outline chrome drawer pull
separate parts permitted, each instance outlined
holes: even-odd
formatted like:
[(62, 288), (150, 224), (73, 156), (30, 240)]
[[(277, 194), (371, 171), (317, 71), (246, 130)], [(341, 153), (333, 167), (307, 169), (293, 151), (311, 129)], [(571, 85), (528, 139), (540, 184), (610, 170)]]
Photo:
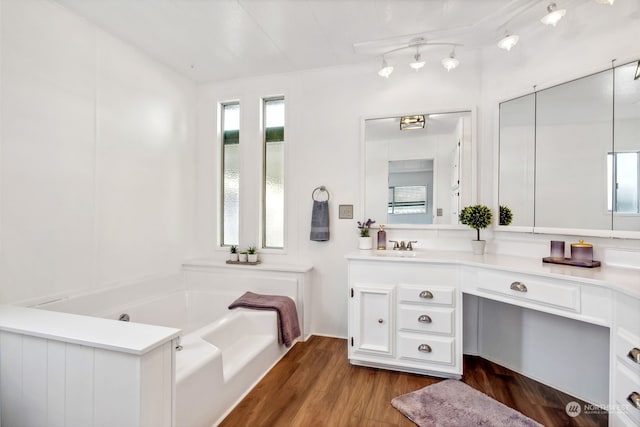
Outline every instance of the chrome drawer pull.
[(636, 363), (640, 364), (640, 349), (638, 348), (632, 348), (634, 349), (630, 350), (627, 356), (633, 361)]
[(515, 281), (510, 285), (510, 289), (513, 290), (520, 292), (527, 292), (527, 288), (525, 284), (521, 282)]
[(432, 321), (432, 319), (427, 315), (420, 315), (418, 318), (418, 322), (423, 323), (431, 323)]
[(430, 353), (432, 351), (431, 347), (427, 344), (422, 344), (418, 346), (418, 351), (426, 353)]
[(640, 409), (640, 393), (633, 391), (627, 398), (627, 399), (636, 409)]
[(422, 291), (419, 295), (420, 298), (427, 299), (432, 299), (433, 297), (433, 296), (432, 292), (428, 291)]

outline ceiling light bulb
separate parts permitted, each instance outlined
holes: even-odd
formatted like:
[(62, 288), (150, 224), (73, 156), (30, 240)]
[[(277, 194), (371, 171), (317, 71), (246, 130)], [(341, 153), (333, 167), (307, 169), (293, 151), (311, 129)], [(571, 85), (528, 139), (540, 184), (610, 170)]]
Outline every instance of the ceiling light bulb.
[(498, 47), (505, 50), (510, 51), (511, 48), (516, 45), (519, 39), (519, 35), (510, 35), (506, 32), (505, 35), (497, 44)]
[(425, 65), (425, 61), (421, 61), (421, 55), (417, 52), (414, 57), (415, 61), (410, 63), (409, 66), (417, 72), (418, 71)]
[(391, 74), (392, 73), (394, 68), (393, 66), (389, 66), (384, 58), (383, 59), (381, 67), (382, 68), (378, 71), (378, 75), (380, 76), (388, 79)]
[(562, 18), (566, 13), (566, 9), (557, 9), (556, 3), (550, 3), (547, 7), (547, 15), (541, 18), (541, 22), (546, 25), (551, 25), (555, 27)]
[(602, 4), (606, 4), (613, 5), (613, 4), (615, 0), (596, 0), (597, 3)]
[(455, 50), (453, 50), (450, 55), (449, 57), (442, 59), (442, 64), (447, 71), (449, 71), (455, 68), (459, 65), (459, 61), (458, 60), (455, 56)]

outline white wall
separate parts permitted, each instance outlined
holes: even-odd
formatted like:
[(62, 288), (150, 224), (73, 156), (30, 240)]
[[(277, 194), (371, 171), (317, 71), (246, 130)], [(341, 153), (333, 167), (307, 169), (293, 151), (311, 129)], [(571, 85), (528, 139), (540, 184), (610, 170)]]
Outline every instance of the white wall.
[[(219, 147), (216, 141), (216, 103), (239, 99), (241, 106), (241, 150), (245, 160), (242, 164), (240, 189), (242, 226), (240, 240), (241, 247), (258, 243), (259, 229), (261, 142), (259, 127), (260, 97), (284, 95), (287, 115), (285, 129), (286, 151), (287, 235), (285, 253), (262, 253), (262, 258), (270, 262), (308, 262), (314, 265), (312, 287), (312, 332), (319, 334), (347, 336), (347, 276), (345, 254), (356, 249), (358, 233), (356, 222), (362, 219), (361, 168), (361, 120), (365, 117), (400, 114), (412, 112), (455, 111), (474, 108), (479, 101), (479, 79), (475, 57), (464, 56), (459, 58), (465, 66), (447, 73), (436, 60), (418, 73), (398, 68), (388, 81), (376, 75), (376, 64), (324, 69), (284, 75), (270, 76), (204, 85), (200, 89), (198, 105), (198, 145), (196, 225), (197, 243), (191, 256), (225, 259), (226, 250), (217, 250), (217, 199)], [(309, 238), (312, 189), (324, 184), (330, 193), (331, 237), (329, 242), (311, 242)], [(338, 220), (338, 204), (354, 204), (354, 220)]]
[(195, 94), (193, 85), (134, 49), (57, 5), (45, 0), (1, 0), (0, 90), (2, 127), (0, 134), (1, 165), (0, 170), (0, 302), (36, 301), (80, 291), (85, 292), (147, 276), (179, 271), (185, 250), (185, 220), (189, 213), (190, 175), (192, 127)]

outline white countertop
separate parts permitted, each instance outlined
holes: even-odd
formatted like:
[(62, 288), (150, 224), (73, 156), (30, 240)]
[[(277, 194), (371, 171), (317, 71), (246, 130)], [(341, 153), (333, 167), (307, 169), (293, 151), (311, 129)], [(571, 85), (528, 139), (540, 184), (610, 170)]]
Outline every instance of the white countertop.
[(99, 318), (18, 306), (0, 305), (0, 330), (32, 336), (110, 350), (139, 355), (146, 353), (154, 348), (167, 342), (180, 335), (181, 330), (179, 329)]
[(425, 250), (419, 249), (411, 252), (366, 250), (355, 251), (346, 255), (346, 259), (384, 262), (439, 263), (463, 265), (520, 273), (531, 274), (567, 280), (574, 280), (599, 286), (605, 286), (640, 299), (640, 269), (636, 269), (606, 266), (588, 268), (545, 263), (539, 258), (520, 257), (507, 255), (497, 255), (491, 254), (477, 255), (467, 252)]
[(263, 271), (291, 272), (296, 273), (305, 273), (311, 270), (314, 266), (306, 264), (275, 264), (267, 262), (262, 262), (256, 265), (238, 263), (240, 264), (228, 264), (224, 261), (208, 259), (192, 259), (184, 262), (183, 267), (187, 268), (210, 267), (234, 269), (254, 270)]

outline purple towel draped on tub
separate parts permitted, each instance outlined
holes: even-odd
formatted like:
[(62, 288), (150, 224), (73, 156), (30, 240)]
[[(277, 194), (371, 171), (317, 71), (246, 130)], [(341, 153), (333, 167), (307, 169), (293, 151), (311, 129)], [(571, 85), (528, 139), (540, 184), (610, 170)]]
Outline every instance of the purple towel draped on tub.
[(240, 307), (259, 310), (275, 310), (277, 313), (278, 339), (280, 344), (284, 343), (289, 348), (294, 340), (300, 336), (300, 330), (295, 302), (290, 298), (285, 296), (265, 295), (247, 292), (232, 303), (228, 308), (231, 309)]

